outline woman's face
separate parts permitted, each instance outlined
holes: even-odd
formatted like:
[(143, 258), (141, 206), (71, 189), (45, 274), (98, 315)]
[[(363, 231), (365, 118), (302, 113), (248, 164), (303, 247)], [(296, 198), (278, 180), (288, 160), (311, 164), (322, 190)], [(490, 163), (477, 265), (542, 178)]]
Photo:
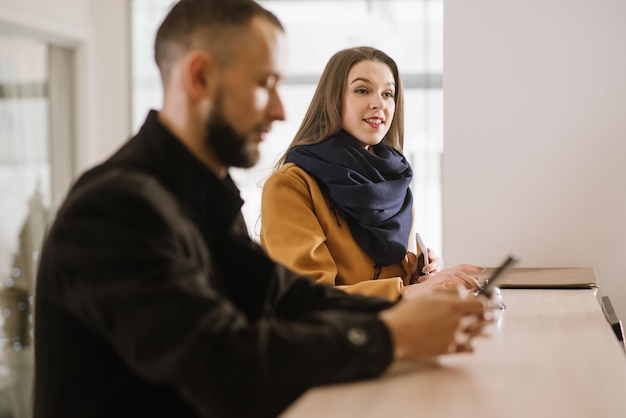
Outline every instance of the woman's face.
[(342, 128), (356, 138), (367, 148), (371, 145), (375, 145), (381, 142), (389, 129), (395, 112), (395, 100), (396, 84), (390, 68), (384, 63), (369, 61), (361, 61), (353, 66), (348, 73), (343, 99), (342, 116)]

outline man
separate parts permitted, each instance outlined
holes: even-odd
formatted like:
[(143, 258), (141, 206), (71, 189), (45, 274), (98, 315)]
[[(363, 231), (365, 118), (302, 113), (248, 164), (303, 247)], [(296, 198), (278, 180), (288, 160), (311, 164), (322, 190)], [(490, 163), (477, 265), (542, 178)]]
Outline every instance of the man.
[(251, 0), (181, 0), (171, 10), (156, 34), (155, 56), (163, 81), (164, 99), (161, 111), (151, 111), (141, 130), (110, 159), (79, 178), (61, 208), (43, 249), (37, 284), (35, 334), (35, 417), (242, 417), (275, 416), (311, 386), (379, 376), (394, 359), (416, 359), (445, 353), (471, 350), (471, 338), (479, 329), (465, 331), (466, 341), (454, 341), (463, 317), (485, 315), (485, 301), (472, 297), (463, 299), (455, 292), (435, 292), (395, 304), (379, 299), (351, 296), (297, 275), (272, 262), (248, 236), (240, 210), (242, 200), (228, 173), (229, 166), (249, 167), (258, 160), (258, 146), (274, 121), (285, 117), (277, 86), (285, 73), (286, 37), (278, 19)]

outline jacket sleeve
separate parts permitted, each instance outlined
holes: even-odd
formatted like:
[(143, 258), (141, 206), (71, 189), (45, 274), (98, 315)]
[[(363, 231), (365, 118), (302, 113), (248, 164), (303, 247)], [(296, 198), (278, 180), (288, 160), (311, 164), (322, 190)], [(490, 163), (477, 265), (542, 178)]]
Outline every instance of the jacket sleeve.
[(399, 277), (390, 277), (392, 278), (387, 278), (375, 280), (368, 280), (350, 285), (340, 285), (336, 287), (350, 294), (360, 294), (370, 296), (379, 296), (391, 301), (395, 301), (399, 299), (404, 285), (402, 279)]
[[(173, 386), (202, 416), (251, 417), (276, 415), (306, 390), (313, 386), (373, 377), (383, 372), (390, 363), (392, 350), (389, 332), (375, 312), (390, 305), (382, 300), (350, 297), (335, 289), (319, 285), (278, 265), (267, 278), (269, 292), (256, 296), (264, 300), (266, 315), (253, 319), (212, 286), (211, 257), (192, 224), (177, 213), (176, 204), (156, 183), (135, 182), (126, 179), (94, 187), (76, 198), (60, 213), (43, 252), (38, 290), (40, 302), (68, 313), (114, 350), (122, 361), (140, 377), (159, 386)], [(232, 281), (240, 279), (233, 273)]]
[(336, 280), (338, 273), (336, 260), (327, 245), (327, 236), (316, 212), (310, 185), (300, 177), (276, 170), (264, 183), (262, 197), (260, 242), (271, 258), (301, 274), (312, 278), (319, 283), (335, 286), (348, 293), (380, 296), (392, 301), (398, 300), (404, 285), (401, 277), (392, 277), (376, 280), (366, 279), (354, 284), (346, 285), (337, 285)]

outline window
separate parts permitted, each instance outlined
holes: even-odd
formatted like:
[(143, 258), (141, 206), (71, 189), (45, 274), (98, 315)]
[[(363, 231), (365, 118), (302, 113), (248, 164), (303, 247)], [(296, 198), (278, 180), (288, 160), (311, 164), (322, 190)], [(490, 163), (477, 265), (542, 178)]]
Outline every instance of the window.
[(48, 62), (48, 45), (39, 41), (0, 31), (0, 196), (0, 303), (0, 416), (13, 415), (13, 411), (28, 411), (28, 407), (32, 369), (32, 323), (31, 306), (39, 249), (45, 233), (51, 188), (50, 164), (48, 143), (49, 137)]
[[(441, 254), (442, 250), (441, 163), (443, 120), (442, 68), (443, 64), (443, 0), (259, 0), (261, 4), (276, 14), (286, 28), (289, 44), (289, 76), (282, 85), (281, 92), (287, 114), (287, 122), (275, 123), (271, 133), (261, 146), (261, 160), (254, 168), (246, 170), (232, 169), (231, 173), (241, 189), (245, 204), (243, 210), (252, 237), (258, 240), (262, 182), (271, 172), (275, 163), (292, 139), (307, 108), (322, 70), (331, 55), (343, 48), (360, 45), (377, 47), (392, 56), (399, 66), (405, 86), (405, 154), (414, 168), (415, 226), (430, 248)], [(132, 0), (133, 84), (133, 126), (136, 131), (143, 121), (149, 108), (160, 108), (162, 94), (159, 76), (152, 57), (154, 34), (163, 17), (173, 2), (169, 0)]]

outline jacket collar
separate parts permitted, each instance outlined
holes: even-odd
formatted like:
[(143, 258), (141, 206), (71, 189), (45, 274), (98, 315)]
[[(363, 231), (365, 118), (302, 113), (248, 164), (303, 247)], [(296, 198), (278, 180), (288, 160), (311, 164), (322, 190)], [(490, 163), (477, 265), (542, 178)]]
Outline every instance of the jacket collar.
[(155, 110), (151, 110), (136, 136), (111, 159), (123, 165), (129, 165), (154, 176), (170, 191), (180, 203), (184, 211), (197, 223), (203, 234), (225, 234), (237, 220), (241, 221), (241, 209), (243, 202), (238, 189), (229, 175), (223, 180), (219, 178), (184, 146), (182, 142), (161, 123)]

